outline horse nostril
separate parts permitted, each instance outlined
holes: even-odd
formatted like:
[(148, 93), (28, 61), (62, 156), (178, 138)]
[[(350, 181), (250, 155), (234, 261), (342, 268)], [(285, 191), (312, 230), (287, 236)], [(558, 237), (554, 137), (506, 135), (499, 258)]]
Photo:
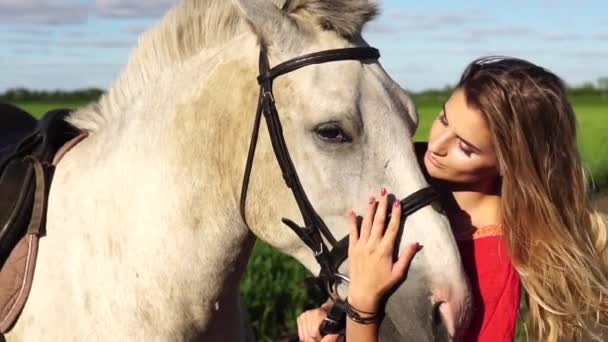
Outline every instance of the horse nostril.
[(437, 327), (445, 324), (442, 313), (439, 307), (445, 302), (438, 302), (433, 305), (432, 314), (432, 322), (433, 326)]
[(430, 299), (432, 312), (432, 319), (433, 327), (442, 332), (447, 333), (447, 336), (451, 339), (457, 338), (460, 334), (464, 324), (466, 305), (467, 301), (451, 292), (449, 287), (444, 287), (437, 290), (433, 291)]
[(439, 301), (433, 305), (433, 316), (432, 321), (434, 327), (443, 330), (448, 334), (449, 338), (453, 338), (457, 332), (457, 325), (456, 318), (454, 310), (452, 303), (443, 301)]

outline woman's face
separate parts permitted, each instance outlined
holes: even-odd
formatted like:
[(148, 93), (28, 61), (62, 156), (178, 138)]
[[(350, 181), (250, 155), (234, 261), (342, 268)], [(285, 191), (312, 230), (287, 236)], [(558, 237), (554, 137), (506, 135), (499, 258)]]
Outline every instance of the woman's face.
[(468, 106), (466, 102), (464, 91), (457, 88), (445, 104), (443, 109), (436, 118), (431, 127), (427, 151), (424, 158), (424, 163), (431, 177), (454, 183), (479, 184), (494, 184), (499, 174), (497, 159), (493, 147), (489, 128), (486, 121), (480, 112)]

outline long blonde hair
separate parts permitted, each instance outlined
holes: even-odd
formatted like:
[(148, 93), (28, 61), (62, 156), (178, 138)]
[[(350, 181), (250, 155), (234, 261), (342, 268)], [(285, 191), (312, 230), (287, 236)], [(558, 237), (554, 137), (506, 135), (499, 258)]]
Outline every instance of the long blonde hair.
[(607, 339), (608, 311), (608, 242), (606, 218), (593, 209), (590, 199), (589, 182), (576, 145), (576, 119), (562, 80), (551, 72), (524, 60), (501, 57), (486, 57), (475, 61), (467, 67), (458, 85), (464, 91), (468, 104), (483, 113), (490, 128), (502, 178), (502, 211), (505, 229), (505, 236), (512, 260), (527, 294), (529, 313), (527, 330), (534, 340), (550, 341), (599, 340)]

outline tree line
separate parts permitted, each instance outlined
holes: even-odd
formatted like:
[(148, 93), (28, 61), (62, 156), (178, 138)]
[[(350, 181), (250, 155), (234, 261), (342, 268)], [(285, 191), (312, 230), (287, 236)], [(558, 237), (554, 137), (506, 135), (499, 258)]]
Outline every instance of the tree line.
[(37, 101), (44, 102), (50, 101), (61, 102), (88, 102), (97, 100), (104, 92), (103, 90), (95, 88), (88, 88), (69, 91), (59, 90), (32, 90), (24, 88), (13, 88), (15, 89), (10, 89), (0, 95), (0, 102), (33, 102)]

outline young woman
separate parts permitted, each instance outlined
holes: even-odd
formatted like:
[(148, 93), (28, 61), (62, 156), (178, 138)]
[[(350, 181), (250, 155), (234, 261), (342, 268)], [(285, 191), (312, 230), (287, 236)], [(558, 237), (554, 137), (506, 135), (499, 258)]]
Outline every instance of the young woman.
[[(462, 340), (467, 341), (513, 341), (521, 283), (525, 290), (529, 315), (526, 326), (528, 335), (533, 341), (608, 341), (608, 233), (605, 218), (593, 209), (589, 199), (588, 180), (576, 146), (576, 118), (568, 99), (563, 81), (546, 69), (520, 59), (489, 57), (474, 61), (466, 69), (457, 86), (432, 125), (428, 145), (420, 149), (421, 159), (432, 183), (446, 192), (444, 206), (452, 224), (462, 256), (462, 260), (471, 282), (474, 299), (473, 319)], [(378, 200), (368, 207), (359, 234), (352, 212), (349, 254), (352, 280), (349, 292), (349, 304), (362, 316), (379, 310), (378, 301), (405, 271), (414, 253), (406, 250), (395, 264), (390, 260), (397, 223), (391, 221), (383, 234), (387, 192), (383, 191)], [(318, 329), (328, 304), (321, 308), (305, 312), (297, 320), (301, 340), (318, 340)], [(347, 341), (376, 341), (377, 324), (360, 324), (348, 318), (346, 333)]]

